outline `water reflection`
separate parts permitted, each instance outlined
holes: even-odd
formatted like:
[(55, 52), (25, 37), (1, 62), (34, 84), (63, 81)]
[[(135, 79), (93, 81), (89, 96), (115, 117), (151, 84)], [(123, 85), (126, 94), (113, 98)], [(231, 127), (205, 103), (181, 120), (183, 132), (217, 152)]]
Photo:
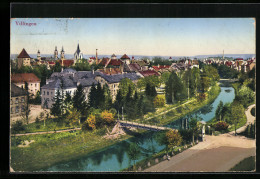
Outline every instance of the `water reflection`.
[[(160, 144), (156, 139), (159, 132), (148, 132), (144, 134), (140, 134), (132, 133), (135, 137), (125, 140), (105, 149), (96, 152), (72, 161), (64, 162), (42, 170), (43, 171), (118, 171), (122, 169), (126, 168), (133, 164), (133, 161), (130, 160), (127, 155), (127, 150), (132, 142), (136, 143), (140, 146), (142, 155), (140, 157), (136, 162), (148, 157), (149, 156), (162, 150), (165, 146)], [(213, 118), (215, 114), (215, 111), (221, 99), (223, 104), (233, 101), (235, 96), (233, 87), (221, 87), (221, 92), (214, 102), (210, 104), (195, 112), (189, 114), (171, 123), (167, 126), (177, 129), (182, 128), (188, 126), (188, 121), (191, 117), (195, 117), (200, 118), (205, 121), (207, 121)], [(224, 90), (231, 90), (228, 92)]]

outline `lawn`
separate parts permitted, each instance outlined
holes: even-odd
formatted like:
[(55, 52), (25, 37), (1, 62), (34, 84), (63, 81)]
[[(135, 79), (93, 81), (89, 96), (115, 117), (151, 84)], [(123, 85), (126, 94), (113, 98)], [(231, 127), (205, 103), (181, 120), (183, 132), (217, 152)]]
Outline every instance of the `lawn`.
[(236, 165), (232, 168), (231, 167), (230, 171), (255, 171), (255, 164), (256, 166), (255, 156), (251, 156), (247, 158), (245, 158), (245, 159), (241, 161)]
[[(79, 131), (73, 132), (67, 132), (52, 134), (34, 135), (14, 137), (11, 138), (11, 164), (12, 168), (16, 171), (36, 171), (43, 168), (53, 165), (57, 163), (71, 160), (76, 159), (87, 154), (109, 146), (119, 141), (124, 140), (130, 137), (129, 135), (122, 136), (121, 138), (114, 140), (107, 140), (102, 137), (106, 132), (106, 128), (101, 128), (103, 129), (98, 129), (94, 132), (90, 131), (85, 132)], [(26, 140), (30, 141), (32, 140), (36, 141), (32, 143), (27, 147), (18, 147), (18, 143), (22, 143)]]

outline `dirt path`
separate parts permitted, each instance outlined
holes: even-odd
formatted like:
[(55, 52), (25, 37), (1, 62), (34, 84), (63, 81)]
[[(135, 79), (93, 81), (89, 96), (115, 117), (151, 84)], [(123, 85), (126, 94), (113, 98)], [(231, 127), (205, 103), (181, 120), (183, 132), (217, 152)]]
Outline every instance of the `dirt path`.
[[(237, 133), (240, 133), (244, 131), (249, 124), (253, 124), (255, 119), (255, 117), (251, 115), (251, 110), (254, 106), (255, 108), (255, 104), (253, 104), (249, 106), (245, 112), (245, 114), (247, 118), (247, 123), (243, 126), (240, 128), (236, 130)], [(235, 134), (235, 132), (236, 131), (232, 131), (232, 132), (229, 133), (231, 134)]]
[[(245, 158), (256, 155), (256, 141), (252, 139), (249, 139), (243, 136), (234, 136), (234, 131), (224, 134), (217, 136), (210, 136), (206, 135), (206, 141), (202, 142), (179, 154), (171, 158), (170, 161), (164, 161), (143, 171), (145, 172), (202, 172), (226, 172), (234, 166)], [(255, 118), (250, 112), (252, 107), (256, 106), (251, 104), (245, 112), (247, 119), (247, 124), (236, 131), (241, 132), (245, 129), (247, 125), (254, 122)]]

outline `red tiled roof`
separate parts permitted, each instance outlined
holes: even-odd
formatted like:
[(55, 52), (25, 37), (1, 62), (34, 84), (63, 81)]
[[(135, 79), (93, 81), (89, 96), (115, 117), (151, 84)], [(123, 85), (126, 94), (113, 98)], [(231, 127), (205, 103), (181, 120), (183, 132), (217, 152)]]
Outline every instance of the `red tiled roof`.
[(131, 59), (125, 54), (120, 58), (123, 59)]
[(17, 58), (31, 58), (28, 54), (24, 48), (23, 48), (21, 52), (18, 56)]
[(108, 65), (117, 66), (119, 66), (124, 63), (120, 60), (115, 59), (111, 59)]
[(163, 66), (165, 65), (160, 65), (162, 66), (157, 67), (159, 66), (151, 66), (157, 71), (159, 71), (161, 69), (167, 69), (171, 67), (168, 65)]
[(145, 71), (139, 71), (139, 73), (141, 73), (144, 77), (149, 76), (155, 75), (158, 76), (160, 75), (155, 71), (153, 70), (147, 70)]
[(243, 60), (243, 58), (236, 58), (236, 60)]
[(224, 64), (227, 66), (231, 66), (232, 64), (232, 62), (228, 61)]
[(105, 69), (106, 70), (102, 69), (97, 70), (103, 73), (103, 74), (112, 75), (117, 74), (121, 74), (121, 70), (118, 68), (107, 68)]
[(49, 65), (55, 65), (55, 62), (48, 61)]
[(99, 63), (104, 66), (105, 66), (109, 60), (109, 58), (103, 58), (101, 62)]
[(63, 60), (63, 65), (66, 67), (72, 66), (74, 64), (74, 60)]
[(172, 59), (172, 57), (169, 57), (169, 59)]
[(36, 82), (41, 80), (34, 74), (32, 73), (21, 73), (19, 74), (13, 74), (11, 77), (11, 82), (14, 83), (18, 83), (25, 82), (26, 80), (27, 84), (29, 82)]
[(96, 57), (91, 57), (88, 59), (96, 59)]

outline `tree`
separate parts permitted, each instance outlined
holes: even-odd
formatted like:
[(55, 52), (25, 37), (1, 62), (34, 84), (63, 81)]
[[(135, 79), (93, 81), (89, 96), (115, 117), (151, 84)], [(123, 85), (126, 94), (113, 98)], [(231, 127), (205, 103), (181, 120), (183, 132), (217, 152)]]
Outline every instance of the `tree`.
[(190, 129), (192, 130), (192, 141), (194, 144), (194, 137), (195, 135), (198, 131), (199, 127), (199, 123), (197, 122), (200, 121), (196, 118), (191, 118), (189, 122)]
[(119, 84), (119, 88), (121, 91), (121, 95), (124, 97), (128, 94), (129, 88), (130, 85), (131, 91), (131, 96), (132, 96), (135, 90), (135, 85), (129, 78), (125, 78), (121, 80)]
[(74, 95), (72, 99), (73, 105), (73, 107), (83, 115), (84, 115), (85, 109), (86, 111), (87, 104), (85, 100), (85, 96), (83, 88), (81, 84), (79, 86), (78, 84), (76, 91), (75, 90)]
[(59, 62), (56, 62), (53, 68), (53, 71), (56, 72), (61, 72), (62, 67), (61, 66)]
[(92, 130), (95, 130), (96, 128), (96, 120), (95, 115), (93, 115), (91, 114), (87, 119), (87, 123), (90, 128), (92, 128)]
[(192, 67), (191, 73), (193, 77), (194, 81), (194, 91), (196, 97), (197, 95), (198, 88), (199, 86), (200, 76), (200, 72), (199, 68), (194, 67), (193, 69)]
[(61, 97), (60, 90), (58, 89), (54, 98), (54, 104), (52, 105), (51, 112), (52, 115), (57, 116), (60, 118), (62, 114), (62, 108), (61, 108), (63, 101), (62, 103)]
[(94, 86), (94, 82), (91, 87), (90, 92), (88, 96), (88, 104), (89, 108), (94, 107), (95, 109), (96, 105), (96, 98), (97, 94), (95, 84)]
[(30, 108), (29, 102), (30, 100), (30, 96), (28, 88), (28, 84), (25, 80), (25, 84), (26, 98), (27, 98), (25, 106), (25, 116), (27, 123), (28, 124), (29, 124), (29, 120)]
[(96, 94), (97, 94), (96, 96), (95, 107), (98, 108), (104, 109), (105, 97), (104, 90), (102, 88), (100, 83), (97, 84)]
[(160, 82), (164, 84), (167, 82), (171, 74), (170, 72), (166, 72), (162, 73), (162, 74), (160, 78)]
[(219, 104), (217, 107), (215, 114), (217, 120), (221, 121), (223, 116), (223, 111), (222, 113), (223, 107), (223, 103), (221, 100)]
[(183, 86), (183, 85), (180, 79), (176, 74), (175, 72), (172, 72), (169, 78), (169, 79), (166, 84), (165, 90), (166, 94), (166, 98), (167, 102), (172, 103), (174, 103), (174, 101), (179, 99), (179, 98), (178, 94), (182, 92)]
[(202, 93), (205, 93), (208, 89), (210, 85), (210, 80), (206, 73), (206, 72), (203, 71), (203, 72), (200, 77), (201, 77), (200, 80), (199, 88)]
[(106, 110), (101, 113), (101, 118), (108, 124), (110, 124), (114, 122), (114, 114), (111, 113)]
[(236, 99), (240, 101), (243, 106), (245, 107), (249, 104), (254, 101), (255, 96), (253, 91), (248, 87), (244, 85), (242, 85), (242, 86), (238, 91), (238, 95), (237, 93)]
[(120, 111), (123, 105), (123, 97), (121, 93), (121, 90), (119, 89), (116, 96), (116, 99), (113, 105), (114, 105), (115, 109), (118, 111)]
[(182, 140), (182, 138), (178, 131), (174, 130), (171, 130), (167, 132), (166, 135), (168, 146), (168, 148), (172, 148), (176, 146), (179, 146), (181, 144)]
[(241, 119), (244, 115), (244, 109), (242, 105), (237, 101), (234, 101), (231, 105), (231, 116), (233, 120), (234, 121), (232, 121), (235, 126), (235, 135), (237, 135), (236, 131), (237, 127), (241, 120)]
[(68, 119), (68, 123), (75, 128), (77, 124), (80, 124), (80, 112), (79, 112), (74, 108), (73, 108), (67, 113), (69, 113), (66, 118), (67, 121)]
[(112, 99), (111, 95), (110, 90), (107, 84), (106, 84), (103, 86), (104, 100), (105, 98), (103, 108), (108, 110), (109, 109), (111, 108), (112, 104)]
[(134, 161), (133, 169), (135, 170), (135, 161), (139, 159), (137, 158), (139, 158), (141, 154), (141, 150), (139, 146), (135, 143), (130, 143), (130, 145), (127, 151), (127, 156), (128, 154), (129, 159)]

